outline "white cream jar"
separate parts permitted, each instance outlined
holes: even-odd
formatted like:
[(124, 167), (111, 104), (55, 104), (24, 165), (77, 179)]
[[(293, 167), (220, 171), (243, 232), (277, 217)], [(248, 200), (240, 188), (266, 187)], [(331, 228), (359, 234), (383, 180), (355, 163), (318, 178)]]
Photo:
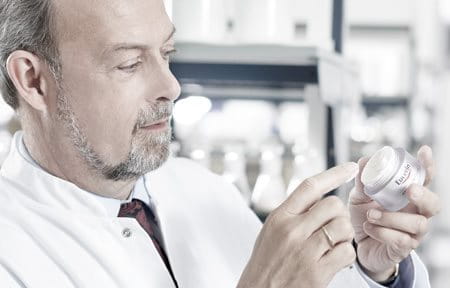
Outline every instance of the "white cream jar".
[(377, 202), (388, 211), (397, 211), (405, 207), (409, 202), (405, 193), (408, 187), (412, 184), (416, 184), (423, 185), (425, 178), (425, 169), (421, 166), (420, 162), (404, 149), (385, 146), (374, 154), (369, 160), (361, 174), (361, 180), (364, 186), (364, 193)]

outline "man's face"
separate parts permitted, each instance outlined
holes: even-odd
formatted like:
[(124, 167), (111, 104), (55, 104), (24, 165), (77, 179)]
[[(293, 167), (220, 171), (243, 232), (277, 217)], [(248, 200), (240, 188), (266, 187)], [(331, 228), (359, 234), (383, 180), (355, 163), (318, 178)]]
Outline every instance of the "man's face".
[[(62, 71), (61, 85), (55, 105), (49, 108), (55, 114), (55, 137), (70, 137), (70, 142), (89, 166), (111, 180), (126, 180), (135, 178), (159, 167), (168, 157), (171, 132), (169, 121), (172, 111), (172, 103), (178, 96), (180, 91), (178, 83), (169, 70), (168, 56), (174, 50), (173, 36), (174, 28), (165, 12), (162, 0), (58, 0), (54, 0), (56, 11), (56, 23)], [(151, 125), (162, 121), (166, 121), (159, 125)]]

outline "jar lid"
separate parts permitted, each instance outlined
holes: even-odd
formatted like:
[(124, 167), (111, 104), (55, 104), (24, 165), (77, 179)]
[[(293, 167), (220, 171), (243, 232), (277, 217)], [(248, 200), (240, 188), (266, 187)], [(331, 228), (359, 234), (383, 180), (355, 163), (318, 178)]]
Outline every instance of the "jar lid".
[(362, 172), (361, 178), (361, 182), (366, 186), (372, 187), (385, 185), (392, 177), (395, 173), (397, 168), (399, 159), (395, 149), (389, 146), (385, 146), (374, 154), (369, 160)]

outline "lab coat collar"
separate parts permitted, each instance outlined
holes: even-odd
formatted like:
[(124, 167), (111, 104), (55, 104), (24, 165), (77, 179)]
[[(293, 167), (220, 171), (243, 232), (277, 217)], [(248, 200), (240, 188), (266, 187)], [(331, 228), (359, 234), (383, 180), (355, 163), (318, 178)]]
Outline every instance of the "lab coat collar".
[[(144, 176), (140, 177), (137, 181), (133, 190), (128, 199), (122, 201), (117, 199), (104, 197), (84, 190), (78, 187), (72, 183), (47, 173), (31, 156), (23, 142), (23, 131), (18, 131), (13, 138), (10, 152), (0, 171), (0, 175), (21, 186), (23, 192), (25, 197), (47, 205), (53, 205), (58, 204), (68, 209), (78, 210), (84, 212), (90, 212), (102, 216), (117, 217), (121, 204), (129, 202), (133, 199), (138, 199), (151, 206), (153, 204), (146, 185), (146, 180)], [(40, 188), (41, 191), (37, 192), (35, 190)]]

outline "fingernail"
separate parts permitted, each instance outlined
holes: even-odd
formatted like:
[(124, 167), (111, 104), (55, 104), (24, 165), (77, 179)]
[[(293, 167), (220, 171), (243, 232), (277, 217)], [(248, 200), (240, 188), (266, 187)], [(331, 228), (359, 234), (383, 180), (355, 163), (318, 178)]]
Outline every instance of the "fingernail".
[(421, 153), (429, 154), (432, 158), (433, 151), (431, 147), (427, 145), (422, 146), (419, 150), (420, 154)]
[(350, 163), (343, 164), (343, 168), (351, 174), (347, 181), (346, 181), (347, 183), (354, 179), (358, 174), (359, 170), (359, 165), (353, 162), (348, 162)]
[(411, 196), (414, 200), (418, 200), (422, 198), (423, 193), (422, 189), (418, 188), (414, 188), (411, 192)]
[(369, 210), (368, 215), (370, 219), (374, 220), (378, 220), (382, 217), (382, 213), (378, 210), (372, 209), (373, 210)]
[(356, 163), (352, 162), (348, 162), (348, 163), (343, 164), (343, 168), (349, 172), (349, 173), (353, 173), (356, 169), (356, 171), (359, 170), (359, 165)]
[(369, 230), (374, 226), (368, 222), (364, 222), (363, 225), (363, 229), (365, 230)]

